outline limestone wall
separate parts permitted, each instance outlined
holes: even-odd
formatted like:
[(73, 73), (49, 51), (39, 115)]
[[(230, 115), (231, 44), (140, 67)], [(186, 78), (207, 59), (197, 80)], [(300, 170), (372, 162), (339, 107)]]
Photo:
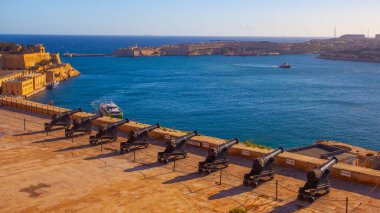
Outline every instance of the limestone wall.
[[(380, 181), (380, 171), (341, 163), (337, 163), (331, 170), (331, 175), (336, 178), (356, 182), (373, 185), (377, 185)], [(309, 171), (325, 162), (325, 160), (299, 155), (294, 153), (285, 152), (276, 157), (276, 164), (285, 167), (287, 167), (305, 171), (305, 180), (306, 178), (306, 172)], [(4, 105), (10, 107), (40, 113), (52, 115), (53, 114), (68, 110), (66, 109), (42, 104), (24, 100), (6, 97), (0, 97), (0, 105)], [(241, 144), (238, 144), (230, 149), (230, 154), (248, 159), (252, 159), (260, 156), (270, 151), (269, 150), (247, 147)], [(214, 147), (226, 141), (227, 140), (223, 139), (200, 135), (192, 138), (193, 139), (187, 144), (206, 150), (210, 147)], [(163, 129), (157, 129), (151, 132), (150, 136), (158, 139), (164, 141), (184, 135), (185, 133), (177, 130)], [(148, 125), (132, 121), (119, 127), (119, 131), (126, 132), (139, 128), (147, 126)], [(119, 120), (119, 119), (104, 117), (93, 121), (93, 124), (96, 125), (110, 123)], [(72, 118), (85, 117), (93, 114), (81, 112), (83, 113), (76, 113)]]

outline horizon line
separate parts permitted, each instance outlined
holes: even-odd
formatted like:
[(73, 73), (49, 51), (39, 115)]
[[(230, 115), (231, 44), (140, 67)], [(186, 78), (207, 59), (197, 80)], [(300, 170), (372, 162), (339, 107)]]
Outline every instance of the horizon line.
[(248, 36), (234, 35), (130, 35), (110, 34), (39, 34), (13, 33), (0, 33), (0, 35), (22, 35), (43, 36), (107, 36), (124, 37), (122, 36), (129, 37), (135, 36), (148, 37), (240, 37), (245, 38), (256, 37), (261, 38), (259, 37), (266, 38), (332, 38), (334, 37), (324, 36), (260, 36), (246, 35)]

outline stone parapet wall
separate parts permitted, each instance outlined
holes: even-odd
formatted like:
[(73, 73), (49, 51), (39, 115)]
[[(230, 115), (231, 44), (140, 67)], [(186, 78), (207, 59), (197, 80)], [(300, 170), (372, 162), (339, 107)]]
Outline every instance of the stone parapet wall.
[[(331, 175), (336, 178), (350, 181), (372, 185), (377, 185), (380, 181), (380, 171), (341, 163), (337, 163), (331, 170)], [(309, 157), (287, 152), (284, 152), (277, 157), (275, 163), (280, 166), (297, 169), (307, 172), (324, 163), (325, 160)], [(51, 115), (62, 112), (67, 111), (67, 109), (14, 98), (4, 97), (0, 97), (0, 105), (9, 107), (47, 115)], [(242, 144), (238, 144), (230, 149), (229, 154), (249, 159), (254, 159), (270, 151), (268, 150), (249, 147)], [(223, 139), (200, 135), (202, 136), (194, 136), (191, 141), (189, 141), (188, 145), (198, 147), (201, 149), (206, 150), (210, 147), (214, 147), (226, 141), (227, 140)], [(187, 133), (181, 131), (169, 129), (156, 129), (150, 133), (150, 136), (160, 140), (165, 141), (179, 137)], [(148, 126), (144, 124), (133, 121), (130, 122), (119, 127), (119, 131), (126, 132)], [(104, 117), (93, 121), (93, 125), (97, 125), (111, 123), (119, 120), (120, 119)], [(73, 115), (73, 119), (93, 115), (89, 113), (81, 112)]]

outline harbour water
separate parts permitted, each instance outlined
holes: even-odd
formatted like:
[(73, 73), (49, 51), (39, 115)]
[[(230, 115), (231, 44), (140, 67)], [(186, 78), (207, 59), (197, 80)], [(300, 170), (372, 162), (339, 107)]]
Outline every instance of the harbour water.
[[(94, 111), (100, 101), (113, 99), (124, 111), (124, 115), (130, 119), (152, 124), (159, 123), (163, 126), (189, 131), (198, 130), (201, 134), (224, 138), (238, 137), (242, 140), (250, 139), (257, 143), (273, 147), (283, 146), (287, 148), (310, 144), (319, 139), (331, 139), (378, 150), (380, 134), (380, 64), (360, 62), (339, 61), (316, 59), (314, 55), (284, 55), (280, 56), (242, 57), (207, 56), (193, 57), (153, 57), (139, 58), (93, 57), (63, 58), (64, 61), (71, 64), (82, 73), (79, 77), (60, 83), (59, 87), (53, 90), (46, 90), (28, 99), (45, 103), (51, 100), (57, 105), (69, 108), (83, 107), (87, 111)], [(136, 44), (143, 45), (156, 45), (195, 42), (213, 40), (263, 40), (263, 38), (160, 37), (66, 36), (22, 36), (0, 35), (0, 41), (12, 41), (25, 44), (34, 43), (43, 43), (49, 52), (108, 53), (113, 49)], [(273, 41), (301, 41), (309, 38), (266, 38)], [(292, 69), (281, 69), (277, 66), (285, 61), (293, 65)]]

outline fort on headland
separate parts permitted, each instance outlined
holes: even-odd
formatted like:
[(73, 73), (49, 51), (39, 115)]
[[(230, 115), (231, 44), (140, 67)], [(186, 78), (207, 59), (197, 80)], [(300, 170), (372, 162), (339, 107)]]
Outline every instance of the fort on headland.
[(164, 45), (155, 47), (151, 46), (142, 47), (137, 45), (124, 48), (117, 49), (113, 51), (112, 55), (130, 57), (155, 56), (189, 56), (212, 55), (237, 56), (261, 56), (287, 54), (320, 54), (319, 58), (328, 59), (350, 60), (365, 61), (380, 62), (380, 34), (373, 38), (367, 38), (363, 35), (359, 34), (345, 35), (338, 38), (326, 39), (314, 39), (304, 42), (296, 42), (292, 43), (288, 42), (250, 41), (215, 41), (189, 44)]
[(32, 95), (45, 88), (47, 84), (56, 81), (62, 81), (81, 74), (69, 64), (61, 62), (59, 53), (50, 53), (45, 51), (45, 47), (41, 44), (25, 46), (13, 43), (0, 43), (0, 90), (3, 95), (8, 95), (26, 97)]

